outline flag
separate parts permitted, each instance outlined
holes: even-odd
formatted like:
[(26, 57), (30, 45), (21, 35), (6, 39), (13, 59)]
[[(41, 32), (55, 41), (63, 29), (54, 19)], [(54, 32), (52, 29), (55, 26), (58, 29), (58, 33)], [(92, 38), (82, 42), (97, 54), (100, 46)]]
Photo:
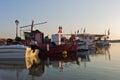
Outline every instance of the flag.
[(32, 20), (31, 29), (32, 32), (34, 25), (34, 20)]
[(108, 35), (110, 35), (110, 28), (108, 31)]
[(83, 33), (85, 33), (85, 29), (84, 27)]
[(79, 32), (79, 30), (77, 30), (77, 35)]

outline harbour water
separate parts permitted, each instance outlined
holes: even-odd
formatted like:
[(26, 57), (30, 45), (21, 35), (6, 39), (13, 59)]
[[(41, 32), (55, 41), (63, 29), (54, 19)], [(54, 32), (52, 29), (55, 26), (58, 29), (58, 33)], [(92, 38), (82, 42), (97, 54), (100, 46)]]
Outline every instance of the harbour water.
[(31, 64), (29, 60), (22, 59), (9, 61), (11, 60), (0, 61), (0, 80), (120, 80), (120, 43), (111, 43), (111, 45), (109, 48), (107, 47), (102, 48), (97, 50), (98, 51), (92, 51), (75, 53), (71, 53), (71, 55), (67, 55), (60, 59), (49, 58), (46, 60), (40, 60), (40, 62), (41, 63), (32, 65), (28, 70), (26, 66), (27, 65), (28, 67), (27, 63)]

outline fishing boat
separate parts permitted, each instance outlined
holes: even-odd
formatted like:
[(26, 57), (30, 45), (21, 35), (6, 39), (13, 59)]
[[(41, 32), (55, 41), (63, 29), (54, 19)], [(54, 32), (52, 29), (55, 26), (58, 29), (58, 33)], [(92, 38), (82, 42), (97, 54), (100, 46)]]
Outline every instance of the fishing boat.
[(54, 45), (48, 44), (44, 45), (44, 47), (39, 46), (41, 47), (41, 48), (45, 50), (46, 55), (48, 56), (58, 53), (62, 53), (66, 51), (67, 53), (72, 52), (76, 52), (77, 50), (77, 44), (73, 42), (73, 43), (66, 44), (56, 45), (52, 46)]
[[(73, 39), (74, 38), (74, 41), (77, 42), (77, 51), (81, 52), (82, 51), (87, 51), (95, 48), (95, 44), (91, 34), (72, 34), (70, 38), (71, 39), (72, 38)], [(73, 37), (73, 36), (74, 36), (75, 37)]]
[[(77, 50), (77, 44), (73, 42), (74, 43), (64, 43), (64, 45), (61, 41), (62, 32), (61, 34), (62, 30), (61, 26), (57, 34), (52, 34), (52, 40), (51, 41), (49, 40), (45, 40), (44, 33), (40, 31), (37, 29), (38, 30), (33, 30), (33, 26), (37, 24), (34, 24), (34, 22), (33, 20), (31, 25), (21, 27), (21, 28), (25, 28), (26, 27), (31, 26), (31, 28), (30, 32), (24, 32), (25, 41), (25, 45), (30, 45), (31, 49), (35, 50), (33, 49), (39, 49), (39, 54), (37, 55), (42, 56), (40, 55), (46, 56), (50, 56), (54, 54), (61, 53), (65, 51), (68, 52), (76, 52)], [(37, 43), (35, 47), (33, 43), (35, 42)], [(32, 45), (29, 44), (31, 44), (32, 42)], [(27, 52), (29, 52), (28, 50)]]
[(78, 44), (77, 51), (81, 51), (79, 52), (84, 51), (88, 51), (89, 50), (88, 45), (86, 42), (79, 42)]
[(96, 42), (96, 46), (101, 47), (106, 46), (110, 46), (109, 37), (103, 34), (104, 35), (96, 35), (94, 36), (98, 39), (94, 42)]
[[(31, 47), (32, 45), (32, 49), (39, 49), (40, 51), (40, 55), (39, 53), (40, 57), (43, 53), (44, 56), (44, 53), (47, 57), (48, 56), (55, 54), (65, 52), (63, 51), (70, 52), (76, 52), (77, 50), (77, 46), (76, 42), (65, 43), (63, 44), (62, 45), (61, 38), (60, 34), (57, 34), (53, 35), (52, 41), (46, 42), (44, 40), (44, 34), (38, 30), (34, 31), (33, 31), (29, 34), (33, 34), (32, 35), (33, 40), (37, 42), (37, 44), (34, 44), (37, 46), (33, 46), (33, 41), (32, 43)], [(31, 44), (31, 43), (32, 42), (28, 43)]]
[[(58, 55), (58, 54), (70, 53), (70, 52), (77, 52), (76, 48), (77, 49), (77, 44), (74, 43), (70, 43), (70, 44), (62, 44), (62, 45), (56, 45), (56, 46), (54, 46), (50, 44), (42, 44), (42, 45), (36, 46), (36, 45), (31, 45), (30, 47), (27, 47), (27, 49), (26, 49), (26, 54), (29, 54), (31, 52), (31, 54), (34, 53), (35, 50), (38, 50), (38, 53), (35, 53), (36, 54), (38, 55), (39, 58), (46, 58), (46, 57), (49, 57), (54, 55)], [(29, 49), (28, 48), (29, 48)], [(32, 52), (31, 51), (32, 51)]]

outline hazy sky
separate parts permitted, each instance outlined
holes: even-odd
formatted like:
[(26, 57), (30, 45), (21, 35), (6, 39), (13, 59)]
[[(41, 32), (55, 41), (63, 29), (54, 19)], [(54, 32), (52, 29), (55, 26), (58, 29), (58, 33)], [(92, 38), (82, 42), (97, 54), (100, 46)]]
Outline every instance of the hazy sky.
[(16, 19), (19, 20), (19, 27), (31, 24), (32, 20), (33, 19), (35, 23), (38, 23), (47, 21), (48, 23), (40, 25), (34, 27), (34, 29), (38, 29), (43, 32), (45, 33), (45, 35), (57, 33), (59, 25), (63, 27), (63, 33), (73, 33), (79, 29), (79, 30), (82, 28), (86, 28), (86, 33), (89, 33), (104, 34), (106, 29), (107, 31), (110, 27), (110, 38), (113, 39), (120, 39), (120, 0), (1, 0), (0, 3), (0, 38), (5, 38), (10, 37), (14, 38), (16, 30), (14, 29), (16, 28), (15, 21)]

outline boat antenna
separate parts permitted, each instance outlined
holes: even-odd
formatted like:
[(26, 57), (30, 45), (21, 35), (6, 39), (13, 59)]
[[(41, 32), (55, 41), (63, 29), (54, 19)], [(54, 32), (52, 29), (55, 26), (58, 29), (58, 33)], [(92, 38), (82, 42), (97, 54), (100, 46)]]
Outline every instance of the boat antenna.
[[(33, 24), (34, 25), (38, 25), (48, 23), (46, 22), (43, 22), (39, 23), (34, 24), (34, 23)], [(23, 28), (27, 27), (32, 26), (32, 23), (31, 25), (22, 26), (19, 28)], [(33, 23), (34, 21), (32, 20)]]

